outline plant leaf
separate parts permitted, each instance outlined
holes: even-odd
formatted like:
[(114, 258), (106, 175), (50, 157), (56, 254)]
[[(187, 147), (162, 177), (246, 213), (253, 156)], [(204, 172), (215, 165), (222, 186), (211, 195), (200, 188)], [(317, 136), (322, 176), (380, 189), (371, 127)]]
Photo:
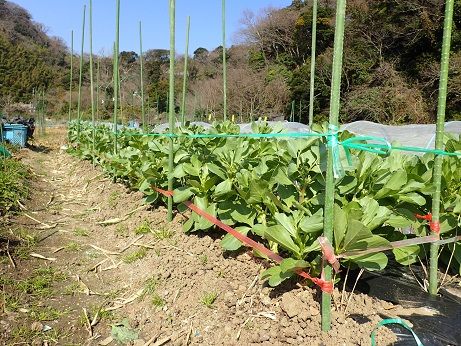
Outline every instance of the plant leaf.
[(371, 254), (356, 256), (351, 256), (346, 258), (360, 267), (370, 271), (383, 270), (387, 266), (388, 260), (387, 256), (383, 253), (375, 253)]
[(266, 227), (264, 234), (266, 239), (275, 242), (283, 247), (288, 250), (292, 252), (299, 257), (300, 249), (294, 242), (289, 233), (285, 228), (280, 225), (274, 225), (276, 226)]
[(396, 261), (402, 265), (406, 266), (415, 263), (418, 259), (418, 255), (420, 251), (420, 246), (418, 245), (413, 245), (405, 247), (393, 249), (393, 251)]
[[(243, 243), (232, 235), (230, 234), (226, 234), (223, 238), (220, 243), (223, 248), (228, 251), (234, 251), (239, 249), (239, 248), (243, 246)], [(235, 228), (238, 232), (246, 236), (251, 229), (250, 227), (239, 227)]]

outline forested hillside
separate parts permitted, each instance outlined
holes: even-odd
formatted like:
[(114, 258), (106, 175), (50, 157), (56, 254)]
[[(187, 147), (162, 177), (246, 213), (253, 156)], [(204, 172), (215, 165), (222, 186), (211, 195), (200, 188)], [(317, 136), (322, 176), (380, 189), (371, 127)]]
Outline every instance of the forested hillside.
[[(389, 123), (421, 123), (434, 121), (437, 98), (439, 65), (442, 37), (444, 0), (348, 0), (343, 71), (341, 121), (368, 120)], [(291, 6), (281, 9), (266, 8), (259, 13), (246, 12), (242, 14), (240, 31), (233, 36), (233, 46), (227, 50), (228, 70), (228, 112), (243, 120), (260, 116), (277, 117), (288, 117), (294, 104), (295, 118), (307, 122), (308, 110), (311, 49), (312, 6), (311, 1), (294, 0)], [(49, 116), (64, 116), (68, 110), (69, 51), (59, 38), (49, 38), (43, 25), (35, 23), (27, 11), (9, 2), (0, 0), (0, 106), (4, 109), (18, 102), (28, 103), (33, 102), (35, 90), (45, 89)], [(222, 46), (210, 51), (198, 47), (190, 56), (187, 102), (187, 114), (205, 117), (212, 112), (218, 119), (222, 113)], [(329, 108), (332, 50), (334, 35), (335, 0), (319, 0), (315, 79), (315, 117), (321, 121), (327, 116)], [(146, 101), (151, 119), (160, 119), (156, 114), (166, 112), (168, 83), (169, 50), (154, 48), (144, 52), (145, 65), (144, 78)], [(120, 54), (122, 115), (126, 119), (140, 116), (140, 81), (138, 52), (124, 52)], [(456, 1), (454, 21), (447, 115), (447, 119), (461, 119), (461, 1)], [(98, 71), (98, 117), (109, 118), (113, 110), (112, 56), (96, 56), (94, 72)], [(83, 114), (89, 115), (90, 105), (88, 56), (84, 56)], [(183, 74), (183, 57), (179, 55), (176, 70), (177, 109), (179, 109)], [(78, 56), (74, 55), (73, 105), (76, 109), (78, 78)]]
[[(351, 0), (348, 1), (342, 87), (342, 121), (369, 120), (388, 123), (421, 122), (433, 122), (435, 118), (443, 25), (444, 0)], [(290, 111), (291, 101), (295, 101), (297, 119), (301, 107), (301, 120), (307, 121), (309, 92), (312, 14), (311, 1), (297, 0), (290, 7), (280, 10), (268, 9), (259, 14), (245, 13), (242, 19), (241, 45), (229, 51), (230, 106), (232, 112), (238, 113), (242, 103), (247, 114), (252, 108), (265, 114), (282, 107), (287, 115)], [(317, 57), (315, 95), (315, 113), (317, 118), (328, 115), (334, 25), (335, 1), (320, 0), (317, 23)], [(461, 1), (456, 1), (452, 42), (452, 50), (447, 111), (449, 119), (460, 119), (461, 105), (460, 93), (461, 89)], [(204, 59), (201, 51), (201, 62), (196, 64), (200, 72), (193, 74), (192, 95), (212, 95), (206, 90), (212, 90), (220, 75), (206, 75), (213, 58)], [(219, 103), (215, 103), (212, 108), (219, 108)]]
[(33, 103), (34, 97), (39, 91), (44, 90), (51, 96), (49, 102), (51, 108), (65, 91), (65, 86), (68, 82), (68, 66), (66, 62), (69, 57), (67, 49), (60, 38), (47, 36), (45, 27), (41, 24), (33, 22), (30, 14), (24, 9), (13, 3), (2, 0), (0, 4), (0, 107), (8, 113), (13, 112), (25, 112), (20, 105)]

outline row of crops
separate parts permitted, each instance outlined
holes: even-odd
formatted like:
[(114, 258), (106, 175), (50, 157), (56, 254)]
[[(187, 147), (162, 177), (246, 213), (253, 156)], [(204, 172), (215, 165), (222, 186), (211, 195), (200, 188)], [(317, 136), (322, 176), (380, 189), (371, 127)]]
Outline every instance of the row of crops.
[[(300, 267), (315, 275), (320, 274), (322, 254), (318, 239), (323, 234), (323, 210), (325, 194), (326, 138), (286, 138), (212, 137), (216, 134), (239, 134), (239, 127), (230, 122), (223, 122), (207, 130), (191, 125), (176, 130), (178, 137), (174, 139), (174, 202), (182, 209), (180, 202), (191, 200), (202, 209), (244, 234), (265, 243), (270, 249), (288, 259), (263, 273), (271, 285), (277, 285), (294, 274)], [(430, 153), (420, 156), (391, 151), (389, 155), (382, 156), (362, 151), (352, 151), (352, 160), (340, 157), (343, 174), (335, 180), (334, 229), (333, 247), (336, 255), (387, 245), (394, 241), (424, 236), (430, 232), (427, 221), (416, 219), (415, 214), (430, 214), (433, 190), (432, 177), (434, 155)], [(106, 125), (95, 128), (95, 141), (93, 145), (93, 127), (87, 123), (81, 123), (79, 132), (74, 122), (69, 128), (69, 140), (73, 145), (70, 150), (79, 157), (96, 162), (111, 176), (144, 193), (147, 202), (156, 205), (164, 203), (164, 198), (154, 188), (167, 189), (169, 144), (169, 136), (145, 135), (130, 129), (117, 133), (118, 150), (114, 154), (114, 133)], [(461, 224), (461, 160), (456, 157), (446, 157), (443, 162), (440, 232), (442, 239), (457, 235)], [(383, 252), (345, 256), (341, 260), (341, 266), (359, 267), (368, 270), (380, 270), (386, 267), (390, 255), (401, 265), (409, 265), (425, 258), (428, 246), (423, 244), (394, 249), (388, 253)], [(451, 263), (461, 273), (461, 247), (450, 244), (442, 249), (441, 259)], [(194, 213), (184, 225), (185, 232), (205, 231), (215, 227), (211, 222)], [(238, 250), (243, 244), (228, 233), (221, 242), (225, 250)], [(446, 134), (445, 143), (446, 150), (451, 152), (461, 150), (461, 140)], [(263, 123), (254, 124), (252, 129), (256, 133), (278, 132), (282, 129), (272, 129)], [(212, 136), (196, 139), (188, 135), (208, 133)], [(351, 137), (350, 133), (342, 132), (339, 139)], [(324, 128), (317, 126), (316, 131), (325, 132)]]

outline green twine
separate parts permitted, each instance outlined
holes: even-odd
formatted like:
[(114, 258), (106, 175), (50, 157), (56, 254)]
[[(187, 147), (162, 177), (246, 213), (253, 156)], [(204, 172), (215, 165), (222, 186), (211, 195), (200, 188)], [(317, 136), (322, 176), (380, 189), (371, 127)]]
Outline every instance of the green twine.
[(378, 329), (382, 326), (389, 324), (396, 324), (400, 325), (412, 333), (412, 335), (416, 342), (417, 346), (424, 346), (423, 344), (415, 333), (411, 328), (411, 327), (406, 324), (402, 319), (398, 318), (393, 318), (395, 319), (385, 319), (379, 322), (371, 334), (371, 344), (372, 346), (376, 346), (376, 333)]
[(327, 144), (332, 153), (333, 159), (333, 173), (335, 179), (343, 177), (345, 174), (343, 167), (341, 163), (339, 146), (340, 146), (339, 138), (338, 136), (339, 130), (337, 126), (331, 123), (328, 128), (328, 133), (326, 134), (327, 140)]

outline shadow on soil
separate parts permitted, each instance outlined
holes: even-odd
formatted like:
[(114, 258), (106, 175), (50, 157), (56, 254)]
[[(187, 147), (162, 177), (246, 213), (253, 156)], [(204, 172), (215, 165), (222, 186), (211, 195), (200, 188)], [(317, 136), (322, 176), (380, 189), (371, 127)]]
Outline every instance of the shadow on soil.
[(27, 147), (29, 149), (34, 152), (47, 154), (48, 153), (51, 151), (51, 148), (41, 145), (28, 144)]
[[(413, 324), (413, 329), (424, 345), (440, 346), (445, 345), (460, 345), (461, 335), (461, 298), (443, 293), (438, 296), (434, 297), (425, 292), (405, 270), (405, 268), (391, 265), (381, 273), (370, 272), (365, 274), (358, 282), (356, 290), (376, 298), (398, 304), (408, 311), (408, 315), (401, 316)], [(394, 345), (403, 346), (416, 344), (410, 332), (398, 325), (387, 326), (397, 335), (399, 341)], [(418, 313), (411, 309), (417, 309), (425, 314)], [(381, 315), (382, 319), (393, 317)], [(348, 282), (354, 284), (354, 278)]]

